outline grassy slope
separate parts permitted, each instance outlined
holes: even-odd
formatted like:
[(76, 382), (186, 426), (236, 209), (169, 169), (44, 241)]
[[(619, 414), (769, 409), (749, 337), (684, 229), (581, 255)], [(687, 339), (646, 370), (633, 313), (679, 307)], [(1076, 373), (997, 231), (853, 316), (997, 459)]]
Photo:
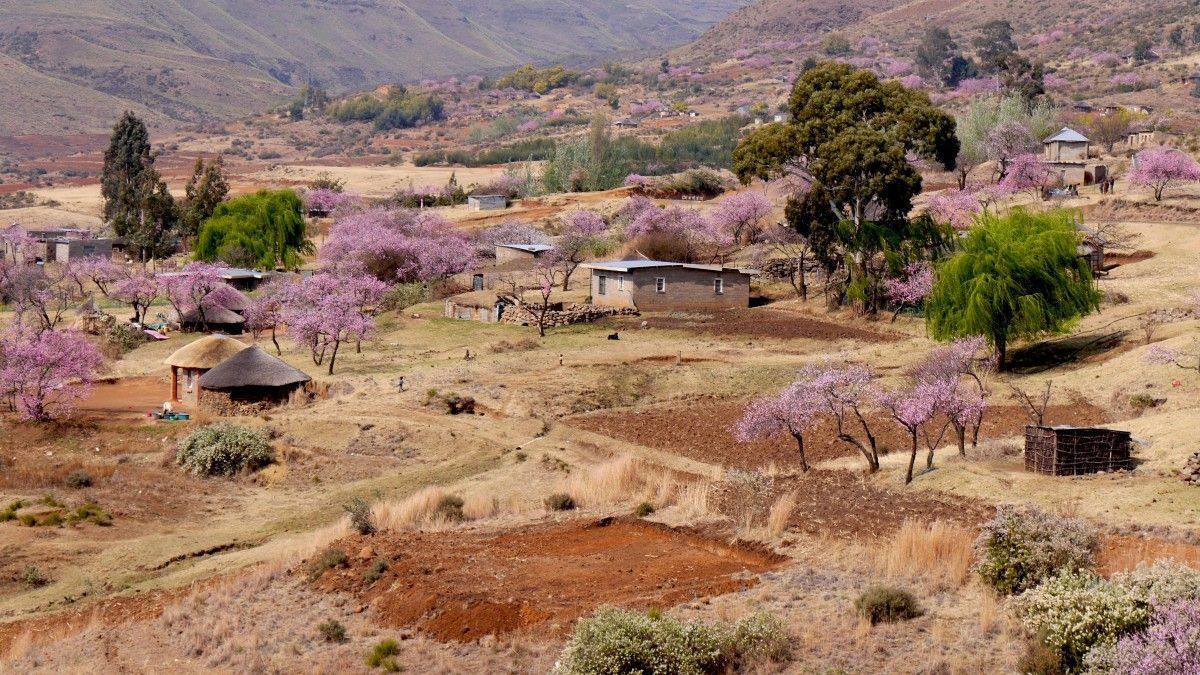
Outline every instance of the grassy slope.
[(695, 0), (684, 3), (650, 0), (632, 2), (544, 0), (498, 3), (479, 1), (452, 4), (431, 0), (322, 0), (296, 3), (291, 0), (167, 2), (98, 0), (82, 3), (14, 0), (0, 6), (0, 50), (33, 70), (6, 76), (25, 93), (20, 99), (45, 103), (35, 108), (50, 114), (35, 116), (21, 104), (0, 106), (0, 134), (94, 130), (104, 127), (115, 107), (147, 107), (177, 120), (197, 121), (212, 117), (230, 118), (284, 99), (300, 83), (314, 79), (335, 89), (361, 88), (384, 82), (513, 66), (519, 63), (669, 46), (692, 38), (745, 0)]

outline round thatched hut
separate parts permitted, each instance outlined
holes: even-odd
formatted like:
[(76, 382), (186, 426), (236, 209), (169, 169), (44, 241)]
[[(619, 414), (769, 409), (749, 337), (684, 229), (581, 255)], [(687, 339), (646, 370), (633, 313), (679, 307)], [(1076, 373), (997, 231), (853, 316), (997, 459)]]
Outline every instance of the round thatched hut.
[(260, 409), (286, 403), (312, 379), (307, 374), (291, 366), (255, 345), (239, 352), (205, 373), (199, 380), (202, 405), (224, 412), (241, 412), (250, 409)]
[(198, 381), (203, 374), (245, 349), (247, 345), (237, 340), (224, 335), (209, 335), (194, 341), (178, 350), (164, 361), (171, 367), (171, 400), (180, 400), (191, 403), (199, 403), (199, 390)]
[(194, 309), (183, 314), (179, 319), (181, 329), (190, 332), (213, 331), (235, 335), (243, 333), (244, 318), (233, 310), (220, 306), (206, 308), (202, 317), (198, 309)]

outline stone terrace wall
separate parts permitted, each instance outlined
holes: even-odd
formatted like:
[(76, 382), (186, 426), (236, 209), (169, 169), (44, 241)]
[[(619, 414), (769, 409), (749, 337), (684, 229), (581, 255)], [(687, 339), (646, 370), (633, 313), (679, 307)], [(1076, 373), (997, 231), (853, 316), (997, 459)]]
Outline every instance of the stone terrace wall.
[[(546, 327), (554, 327), (580, 323), (592, 322), (605, 317), (623, 315), (638, 315), (638, 310), (631, 308), (623, 308), (574, 303), (566, 306), (561, 310), (552, 310), (547, 313), (546, 320)], [(501, 316), (500, 323), (519, 325), (538, 325), (537, 311), (527, 305), (509, 305), (504, 310)]]

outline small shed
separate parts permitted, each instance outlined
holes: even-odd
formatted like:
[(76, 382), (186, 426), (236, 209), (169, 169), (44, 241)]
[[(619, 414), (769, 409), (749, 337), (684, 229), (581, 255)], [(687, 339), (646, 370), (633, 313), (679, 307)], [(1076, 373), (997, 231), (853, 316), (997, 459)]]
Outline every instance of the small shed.
[(475, 211), (494, 210), (502, 210), (507, 208), (508, 204), (507, 196), (503, 195), (470, 195), (467, 201), (469, 210)]
[(465, 320), (471, 320), (488, 323), (495, 323), (499, 322), (507, 304), (496, 292), (483, 290), (477, 290), (446, 298), (444, 302), (444, 317)]
[(247, 345), (237, 340), (224, 335), (210, 335), (198, 339), (176, 351), (163, 362), (171, 368), (171, 381), (170, 400), (199, 403), (199, 387), (197, 382), (203, 374), (245, 349)]
[(496, 243), (495, 248), (496, 263), (499, 265), (515, 261), (532, 261), (540, 258), (554, 247), (548, 244), (526, 243)]
[(1130, 432), (1103, 428), (1060, 426), (1051, 427), (1030, 425), (1026, 427), (1025, 454), (1025, 467), (1027, 471), (1056, 476), (1089, 474), (1103, 471), (1126, 470), (1132, 468)]
[(255, 344), (238, 352), (203, 374), (198, 381), (200, 390), (199, 401), (201, 406), (225, 413), (237, 413), (277, 406), (293, 400), (311, 380), (310, 376), (267, 353)]
[(179, 319), (181, 329), (188, 332), (198, 332), (211, 331), (233, 335), (239, 335), (243, 332), (244, 318), (237, 312), (222, 306), (204, 308), (203, 314), (197, 309), (193, 309), (184, 313)]

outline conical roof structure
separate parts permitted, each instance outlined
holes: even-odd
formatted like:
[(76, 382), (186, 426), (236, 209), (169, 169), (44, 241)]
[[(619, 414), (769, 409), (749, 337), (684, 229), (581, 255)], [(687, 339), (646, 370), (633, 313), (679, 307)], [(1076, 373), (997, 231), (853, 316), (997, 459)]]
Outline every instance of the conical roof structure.
[(312, 379), (306, 374), (254, 345), (237, 353), (202, 375), (199, 380), (199, 385), (206, 389), (233, 389), (247, 387), (282, 387), (307, 382)]
[(184, 368), (203, 369), (212, 368), (247, 348), (245, 344), (237, 340), (224, 335), (209, 335), (196, 340), (176, 351), (164, 361), (167, 365)]

